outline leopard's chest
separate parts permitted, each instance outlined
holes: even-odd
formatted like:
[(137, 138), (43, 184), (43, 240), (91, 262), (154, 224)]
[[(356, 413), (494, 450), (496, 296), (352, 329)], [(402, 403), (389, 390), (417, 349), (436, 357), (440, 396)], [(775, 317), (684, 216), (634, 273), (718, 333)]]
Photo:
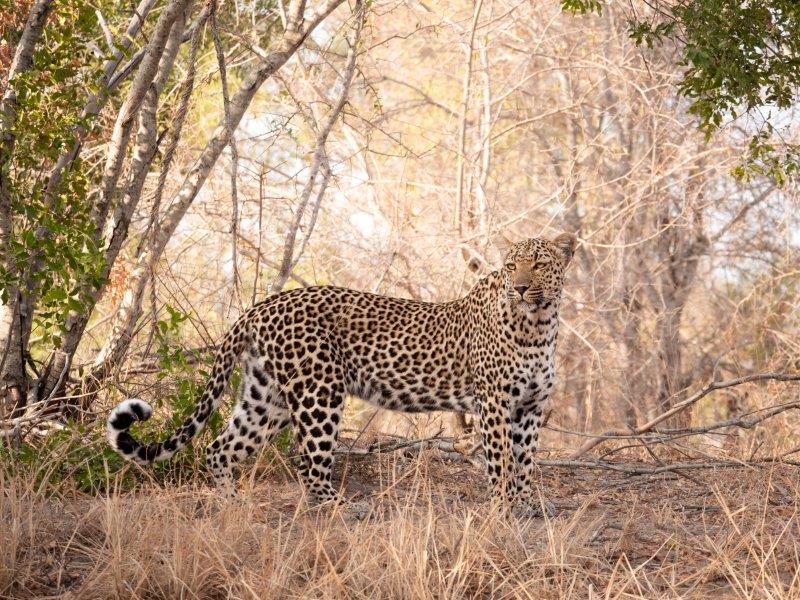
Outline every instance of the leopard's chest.
[(526, 405), (537, 402), (548, 395), (555, 382), (555, 343), (556, 333), (553, 327), (533, 332), (529, 330), (524, 336), (517, 331), (513, 334), (495, 339), (492, 349), (487, 352), (488, 356), (498, 357), (495, 373), (502, 388), (508, 395), (512, 405)]
[(514, 376), (524, 376), (528, 378), (535, 378), (539, 379), (546, 378), (547, 373), (552, 373), (552, 369), (555, 356), (555, 343), (544, 340), (539, 344), (533, 344), (529, 346), (516, 346), (510, 353), (511, 358), (509, 366), (509, 375)]

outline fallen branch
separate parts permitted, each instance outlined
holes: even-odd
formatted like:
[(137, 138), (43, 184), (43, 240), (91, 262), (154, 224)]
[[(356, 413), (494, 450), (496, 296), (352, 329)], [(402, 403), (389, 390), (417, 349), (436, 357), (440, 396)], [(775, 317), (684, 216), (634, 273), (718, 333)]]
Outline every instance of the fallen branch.
[(700, 390), (685, 400), (677, 404), (669, 410), (641, 426), (631, 429), (613, 429), (592, 437), (583, 444), (574, 452), (570, 455), (570, 459), (577, 459), (584, 455), (592, 449), (607, 440), (622, 437), (637, 437), (652, 430), (657, 425), (691, 406), (713, 391), (750, 382), (767, 380), (790, 381), (800, 381), (800, 374), (778, 373), (760, 373), (720, 382), (710, 382)]
[[(671, 472), (682, 475), (681, 471), (740, 468), (754, 468), (769, 464), (784, 464), (800, 467), (800, 461), (786, 459), (793, 451), (780, 455), (747, 460), (711, 460), (649, 465), (637, 462), (561, 459), (537, 459), (533, 462), (538, 466), (574, 469), (607, 470), (634, 476), (656, 475)], [(440, 450), (446, 458), (470, 463), (479, 466), (482, 462), (481, 458), (475, 455), (475, 448), (465, 439), (442, 437), (437, 436), (423, 438), (409, 439), (393, 436), (392, 441), (378, 440), (366, 447), (343, 446), (336, 450), (336, 455), (355, 456), (364, 456), (416, 449), (433, 449)]]
[(393, 441), (377, 440), (366, 447), (355, 447), (354, 442), (340, 445), (334, 454), (349, 456), (364, 456), (395, 452), (401, 450), (408, 451), (412, 450), (433, 449), (441, 452), (441, 458), (458, 462), (466, 462), (476, 466), (481, 466), (482, 459), (475, 454), (480, 448), (480, 444), (475, 444), (470, 437), (461, 438), (439, 437), (440, 432), (432, 436), (424, 438), (407, 439), (399, 436), (387, 435)]
[(735, 427), (743, 429), (750, 429), (767, 419), (792, 409), (800, 409), (800, 401), (796, 401), (768, 407), (734, 418), (719, 421), (702, 426), (686, 428), (654, 429), (653, 433), (665, 436), (677, 436), (694, 435), (714, 432), (715, 430), (731, 427)]
[(347, 447), (341, 447), (336, 450), (336, 454), (351, 455), (364, 455), (385, 453), (392, 452), (403, 449), (409, 449), (427, 447), (431, 447), (441, 449), (445, 451), (455, 451), (455, 441), (451, 438), (447, 438), (439, 437), (437, 433), (436, 435), (424, 438), (417, 438), (413, 439), (399, 438), (387, 443), (383, 440), (377, 440), (366, 447), (358, 447), (353, 444), (348, 444)]
[[(796, 401), (777, 405), (774, 405), (752, 411), (735, 418), (725, 419), (701, 426), (684, 428), (655, 428), (644, 434), (629, 433), (612, 435), (608, 434), (596, 434), (567, 429), (552, 425), (545, 427), (553, 431), (570, 435), (588, 438), (602, 438), (606, 440), (641, 440), (645, 435), (648, 443), (665, 443), (680, 437), (712, 433), (717, 430), (735, 427), (742, 429), (750, 429), (767, 419), (787, 411), (800, 408), (800, 401)], [(727, 433), (718, 433), (715, 435), (727, 435)]]
[(534, 463), (540, 466), (568, 468), (575, 469), (599, 469), (610, 470), (632, 475), (655, 475), (670, 471), (715, 469), (722, 468), (754, 468), (769, 464), (787, 464), (793, 466), (800, 467), (800, 461), (787, 460), (782, 456), (773, 456), (759, 459), (743, 461), (727, 460), (700, 462), (688, 462), (657, 465), (647, 465), (639, 463), (614, 462), (606, 461), (589, 461), (546, 459), (535, 460)]

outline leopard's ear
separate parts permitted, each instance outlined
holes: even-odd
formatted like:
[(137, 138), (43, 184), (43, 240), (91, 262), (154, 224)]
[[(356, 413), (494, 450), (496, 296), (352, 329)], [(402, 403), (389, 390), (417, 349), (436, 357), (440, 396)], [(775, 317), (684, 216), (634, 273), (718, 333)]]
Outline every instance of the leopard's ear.
[(467, 266), (468, 270), (476, 275), (480, 272), (482, 263), (481, 259), (476, 255), (475, 251), (462, 246), (461, 251), (462, 258)]
[(577, 246), (577, 240), (576, 236), (572, 234), (564, 233), (553, 239), (552, 242), (561, 252), (565, 260), (565, 264), (569, 262), (571, 259)]
[(516, 243), (505, 231), (501, 230), (496, 233), (492, 238), (492, 243), (497, 250), (500, 260), (504, 260)]

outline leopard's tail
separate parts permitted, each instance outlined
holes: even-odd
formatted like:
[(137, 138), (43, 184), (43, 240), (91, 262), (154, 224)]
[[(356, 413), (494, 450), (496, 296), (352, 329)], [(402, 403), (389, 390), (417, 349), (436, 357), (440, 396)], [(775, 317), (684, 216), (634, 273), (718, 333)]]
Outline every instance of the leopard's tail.
[(151, 417), (152, 409), (149, 404), (140, 399), (132, 398), (122, 402), (110, 412), (107, 422), (107, 437), (112, 447), (126, 459), (142, 464), (147, 464), (167, 460), (187, 445), (194, 436), (202, 430), (212, 413), (217, 409), (237, 359), (249, 342), (247, 319), (243, 316), (232, 328), (225, 337), (214, 361), (211, 374), (206, 382), (204, 390), (197, 403), (192, 415), (187, 418), (180, 428), (165, 441), (145, 445), (134, 438), (128, 430), (135, 421), (145, 421)]

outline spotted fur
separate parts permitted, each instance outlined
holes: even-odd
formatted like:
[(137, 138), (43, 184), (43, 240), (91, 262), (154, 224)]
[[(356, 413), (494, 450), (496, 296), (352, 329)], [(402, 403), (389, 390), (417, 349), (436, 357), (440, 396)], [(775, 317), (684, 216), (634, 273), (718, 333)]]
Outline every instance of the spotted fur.
[(233, 495), (235, 466), (291, 423), (302, 455), (301, 476), (316, 501), (332, 500), (337, 494), (331, 482), (331, 466), (347, 393), (385, 408), (409, 412), (444, 410), (477, 413), (490, 480), (498, 494), (515, 502), (526, 502), (533, 489), (533, 455), (538, 445), (538, 432), (554, 381), (554, 356), (558, 323), (558, 311), (565, 271), (577, 242), (572, 235), (562, 235), (551, 241), (535, 238), (513, 245), (502, 268), (479, 281), (466, 297), (447, 303), (426, 303), (329, 286), (290, 290), (271, 297), (248, 310), (226, 335), (193, 415), (167, 441), (143, 446), (127, 432), (133, 422), (151, 417), (151, 408), (139, 399), (126, 400), (111, 412), (108, 422), (109, 443), (124, 457), (143, 464), (169, 459), (197, 434), (217, 407), (237, 360), (243, 365), (240, 397), (227, 426), (207, 449), (207, 462), (217, 483)]

